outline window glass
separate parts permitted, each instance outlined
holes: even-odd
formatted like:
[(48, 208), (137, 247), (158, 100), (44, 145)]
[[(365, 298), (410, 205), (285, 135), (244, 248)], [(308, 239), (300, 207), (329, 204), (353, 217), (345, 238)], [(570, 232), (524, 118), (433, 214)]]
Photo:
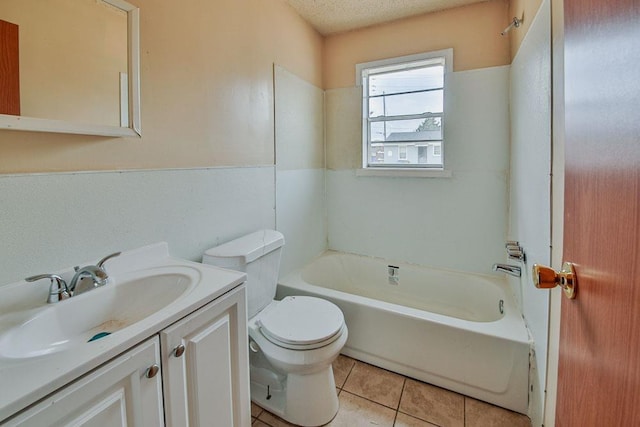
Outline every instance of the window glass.
[(369, 97), (369, 117), (373, 118), (385, 116), (410, 115), (415, 115), (427, 113), (442, 113), (443, 109), (443, 89), (423, 92), (415, 92), (400, 94), (386, 94)]
[(451, 61), (452, 52), (449, 50), (405, 58), (378, 61), (370, 64), (360, 64), (359, 71), (363, 86), (363, 145), (366, 152), (363, 167), (397, 167), (444, 168), (442, 152), (444, 138), (443, 134), (445, 86), (445, 70), (451, 69), (446, 61)]
[(370, 90), (369, 94), (373, 96), (377, 95), (401, 93), (405, 92), (427, 90), (437, 88), (442, 88), (444, 85), (444, 67), (440, 65), (417, 68), (407, 70), (376, 73), (373, 71), (369, 73), (369, 84)]
[(390, 142), (409, 141), (416, 142), (425, 141), (442, 140), (442, 135), (441, 118), (436, 118), (382, 121), (370, 122), (370, 135), (371, 142)]

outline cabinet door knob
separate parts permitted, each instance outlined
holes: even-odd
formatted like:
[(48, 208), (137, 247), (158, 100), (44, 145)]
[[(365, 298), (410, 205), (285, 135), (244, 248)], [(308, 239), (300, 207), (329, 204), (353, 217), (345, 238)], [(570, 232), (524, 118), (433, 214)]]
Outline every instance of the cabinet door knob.
[(180, 357), (184, 354), (185, 350), (185, 346), (183, 344), (179, 344), (181, 345), (176, 346), (173, 351), (173, 355), (176, 357)]
[(154, 378), (158, 373), (160, 369), (160, 367), (156, 364), (154, 364), (148, 368), (145, 375), (148, 378)]

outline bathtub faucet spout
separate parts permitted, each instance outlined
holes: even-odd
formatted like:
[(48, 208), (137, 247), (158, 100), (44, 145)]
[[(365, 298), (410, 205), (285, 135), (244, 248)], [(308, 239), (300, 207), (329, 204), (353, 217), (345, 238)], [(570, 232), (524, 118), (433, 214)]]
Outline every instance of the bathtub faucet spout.
[(504, 264), (497, 263), (493, 265), (493, 270), (505, 273), (511, 275), (515, 277), (521, 277), (521, 269), (519, 266), (515, 266), (506, 264)]

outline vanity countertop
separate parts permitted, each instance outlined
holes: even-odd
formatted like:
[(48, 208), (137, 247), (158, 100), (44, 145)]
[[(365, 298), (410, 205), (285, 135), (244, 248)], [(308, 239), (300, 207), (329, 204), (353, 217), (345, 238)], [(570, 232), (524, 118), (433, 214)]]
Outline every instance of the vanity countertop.
[[(246, 274), (171, 257), (166, 243), (158, 243), (122, 253), (122, 255), (109, 261), (107, 267), (113, 282), (102, 287), (54, 304), (46, 304), (48, 285), (37, 286), (23, 281), (0, 287), (0, 422), (120, 354), (124, 351), (152, 336), (171, 324), (245, 282)], [(98, 340), (60, 346), (41, 353), (22, 354), (9, 346), (11, 339), (15, 340), (17, 331), (35, 318), (55, 309), (64, 314), (64, 304), (76, 299), (75, 304), (101, 297), (110, 298), (110, 286), (118, 286), (119, 281), (135, 279), (150, 274), (160, 275), (176, 273), (190, 279), (190, 285), (173, 300), (149, 315)], [(73, 276), (73, 269), (57, 273), (64, 277)], [(78, 322), (77, 318), (71, 317), (64, 322)], [(48, 331), (39, 331), (46, 335)], [(156, 298), (163, 296), (157, 293)]]

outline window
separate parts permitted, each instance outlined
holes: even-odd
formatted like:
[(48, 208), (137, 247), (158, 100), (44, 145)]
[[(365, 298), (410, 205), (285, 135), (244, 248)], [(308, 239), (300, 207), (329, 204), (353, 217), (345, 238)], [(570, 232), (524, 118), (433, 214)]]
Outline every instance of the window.
[(357, 65), (357, 77), (363, 86), (363, 168), (405, 168), (444, 169), (444, 164), (442, 152), (444, 139), (443, 126), (445, 118), (444, 101), (446, 88), (445, 77), (452, 67), (452, 49), (446, 50), (361, 64)]
[(398, 146), (398, 160), (407, 160), (407, 146), (405, 145), (402, 145)]

